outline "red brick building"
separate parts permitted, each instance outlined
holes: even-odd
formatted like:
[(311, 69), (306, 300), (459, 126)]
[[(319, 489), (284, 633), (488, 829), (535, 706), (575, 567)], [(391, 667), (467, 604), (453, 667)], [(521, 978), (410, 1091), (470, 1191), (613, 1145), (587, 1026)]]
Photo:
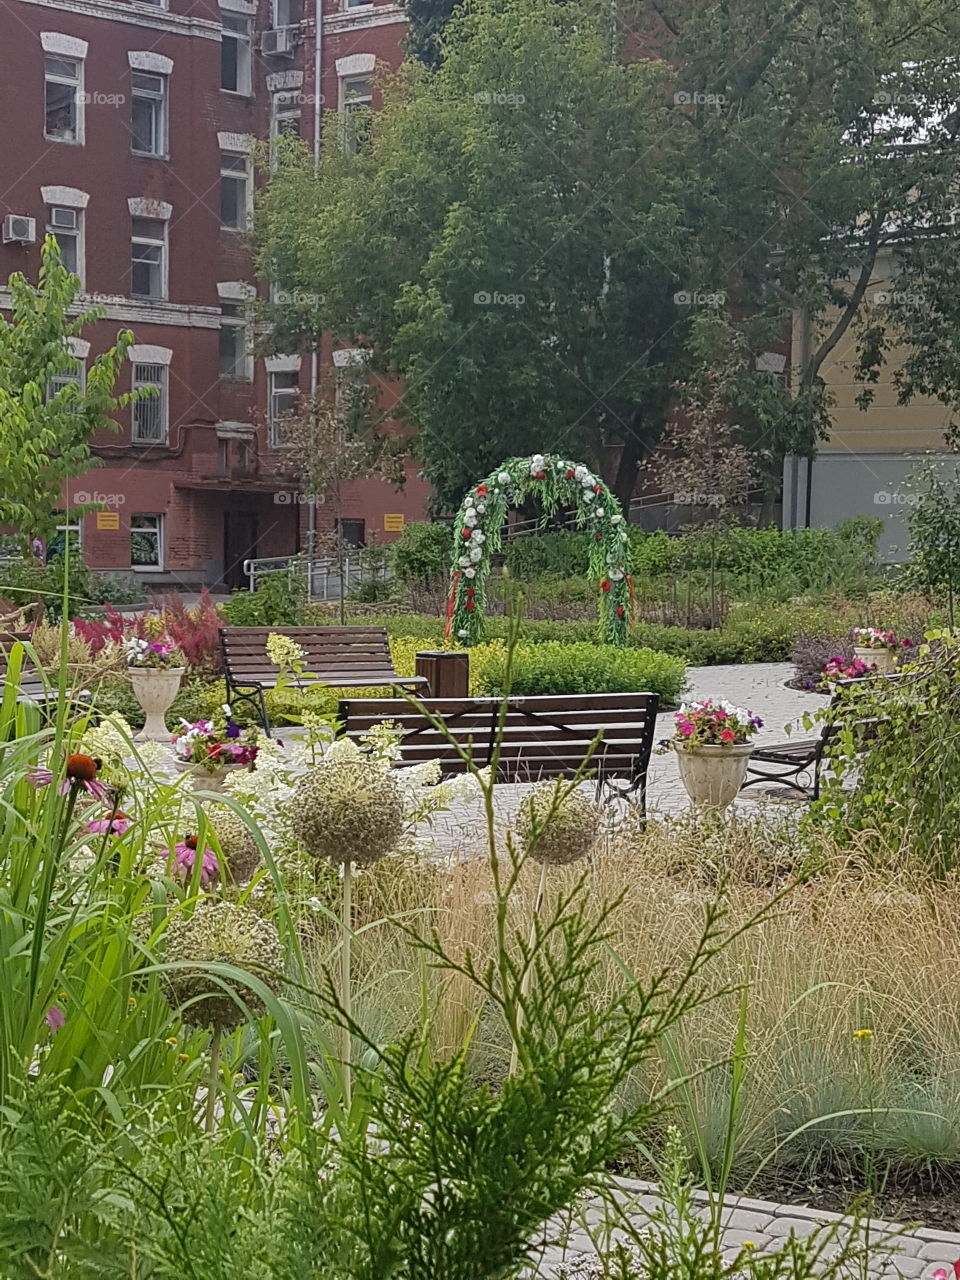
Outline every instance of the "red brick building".
[[(252, 210), (254, 142), (288, 130), (312, 143), (329, 114), (376, 101), (376, 72), (399, 64), (405, 18), (390, 0), (325, 0), (320, 26), (310, 0), (16, 0), (0, 52), (0, 221), (0, 282), (18, 270), (35, 280), (44, 233), (56, 235), (67, 263), (81, 277), (87, 302), (106, 312), (76, 347), (77, 373), (125, 327), (136, 334), (123, 390), (149, 383), (159, 393), (122, 413), (118, 430), (95, 441), (102, 466), (71, 484), (69, 502), (100, 501), (104, 509), (84, 517), (82, 533), (85, 560), (94, 569), (134, 572), (153, 583), (243, 585), (242, 560), (284, 554), (303, 548), (314, 517), (321, 528), (331, 522), (298, 493), (274, 425), (316, 375), (311, 357), (256, 357), (245, 300), (257, 292), (246, 235)], [(422, 518), (428, 490), (412, 465), (401, 493), (374, 479), (351, 486), (344, 502), (344, 532), (353, 539), (389, 541), (406, 520)]]

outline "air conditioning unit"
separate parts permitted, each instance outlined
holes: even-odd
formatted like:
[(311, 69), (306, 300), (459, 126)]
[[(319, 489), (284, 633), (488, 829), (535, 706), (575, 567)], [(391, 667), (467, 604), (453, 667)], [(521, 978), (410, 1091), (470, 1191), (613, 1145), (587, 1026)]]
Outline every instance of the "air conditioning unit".
[(16, 242), (27, 244), (35, 243), (37, 238), (36, 225), (36, 219), (21, 215), (9, 214), (4, 216), (2, 227), (2, 239), (4, 244)]
[(298, 29), (291, 27), (281, 27), (275, 29), (263, 31), (261, 38), (261, 52), (265, 55), (284, 57), (292, 57), (295, 53), (298, 37)]

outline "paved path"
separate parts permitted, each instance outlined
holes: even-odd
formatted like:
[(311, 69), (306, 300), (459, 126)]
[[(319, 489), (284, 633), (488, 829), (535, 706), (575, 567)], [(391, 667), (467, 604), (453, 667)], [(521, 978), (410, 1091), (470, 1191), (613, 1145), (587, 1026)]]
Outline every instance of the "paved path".
[[(791, 663), (767, 663), (688, 668), (687, 700), (700, 700), (709, 697), (721, 698), (751, 710), (763, 719), (764, 726), (757, 736), (756, 742), (782, 740), (787, 723), (798, 726), (803, 713), (812, 712), (829, 701), (826, 697), (788, 689), (784, 683), (795, 674)], [(480, 805), (462, 805), (435, 820), (432, 832), (438, 854), (468, 858), (483, 850), (482, 819)], [(672, 752), (653, 756), (648, 777), (648, 810), (654, 814), (678, 814), (689, 810), (690, 802), (679, 778), (676, 755)], [(525, 784), (498, 786), (496, 797), (497, 815), (502, 829), (508, 828), (527, 789)], [(773, 804), (782, 810), (784, 801), (773, 799), (764, 785), (749, 789), (735, 801), (735, 809), (754, 813), (758, 806)], [(658, 716), (657, 741), (673, 734), (673, 712)]]
[[(926, 1229), (904, 1230), (900, 1224), (872, 1220), (865, 1236), (870, 1261), (866, 1271), (856, 1270), (856, 1280), (931, 1280), (941, 1269), (954, 1280), (953, 1263), (960, 1259), (960, 1234)], [(726, 1260), (734, 1259), (746, 1244), (768, 1253), (780, 1247), (791, 1234), (801, 1238), (840, 1222), (839, 1236), (849, 1235), (847, 1223), (839, 1214), (798, 1206), (732, 1197), (725, 1200), (721, 1218), (723, 1232), (721, 1247)], [(597, 1248), (607, 1248), (625, 1235), (614, 1228), (612, 1241), (601, 1240), (601, 1233), (612, 1224), (610, 1212), (596, 1199), (589, 1199), (579, 1207), (569, 1222), (558, 1222), (550, 1234), (554, 1239), (559, 1235), (563, 1242), (545, 1247), (534, 1275), (549, 1280), (566, 1273), (570, 1280), (593, 1280), (597, 1273), (588, 1265)], [(661, 1204), (655, 1184), (617, 1178), (613, 1188), (621, 1210), (638, 1229), (649, 1225), (649, 1213)], [(702, 1220), (709, 1218), (707, 1193), (697, 1191), (693, 1196)]]

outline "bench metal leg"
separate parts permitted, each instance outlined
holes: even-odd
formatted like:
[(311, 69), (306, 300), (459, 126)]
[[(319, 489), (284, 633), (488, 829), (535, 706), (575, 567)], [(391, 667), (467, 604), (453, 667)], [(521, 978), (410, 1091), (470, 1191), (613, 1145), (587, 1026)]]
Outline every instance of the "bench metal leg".
[(250, 692), (243, 692), (235, 686), (227, 683), (227, 698), (231, 706), (237, 702), (251, 702), (256, 706), (262, 727), (265, 734), (270, 735), (270, 725), (265, 701), (264, 690), (261, 686), (251, 687)]

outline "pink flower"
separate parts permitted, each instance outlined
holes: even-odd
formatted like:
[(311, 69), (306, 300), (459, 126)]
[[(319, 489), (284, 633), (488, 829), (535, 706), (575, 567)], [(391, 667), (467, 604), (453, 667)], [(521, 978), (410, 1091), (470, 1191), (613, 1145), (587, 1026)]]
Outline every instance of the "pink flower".
[(686, 721), (679, 726), (679, 731), (682, 736), (688, 737), (694, 734), (695, 730), (695, 726), (691, 721)]
[(108, 834), (116, 836), (121, 836), (133, 825), (132, 820), (119, 810), (111, 816), (90, 821), (86, 824), (85, 831), (90, 834)]
[[(198, 838), (194, 835), (189, 835), (175, 845), (173, 853), (176, 864), (176, 873), (186, 879), (192, 877), (197, 853)], [(219, 864), (215, 855), (209, 848), (202, 851), (200, 878), (201, 886), (207, 887), (219, 877)], [(165, 852), (170, 858), (170, 850)]]
[(54, 1033), (63, 1027), (66, 1021), (64, 1013), (55, 1005), (51, 1005), (45, 1014), (45, 1018), (50, 1029)]
[(720, 734), (721, 743), (730, 743), (735, 741), (736, 735), (734, 731), (730, 729), (723, 729)]
[(722, 708), (716, 708), (713, 713), (716, 719), (723, 720), (727, 718), (727, 712)]
[[(95, 799), (102, 800), (109, 794), (107, 786), (95, 779), (101, 763), (97, 760), (84, 754), (79, 753), (68, 756), (65, 768), (65, 777), (58, 789), (60, 795), (67, 795), (72, 788), (82, 789)], [(51, 784), (53, 780), (53, 772), (47, 768), (37, 767), (30, 770), (27, 775), (32, 784), (37, 788)]]

